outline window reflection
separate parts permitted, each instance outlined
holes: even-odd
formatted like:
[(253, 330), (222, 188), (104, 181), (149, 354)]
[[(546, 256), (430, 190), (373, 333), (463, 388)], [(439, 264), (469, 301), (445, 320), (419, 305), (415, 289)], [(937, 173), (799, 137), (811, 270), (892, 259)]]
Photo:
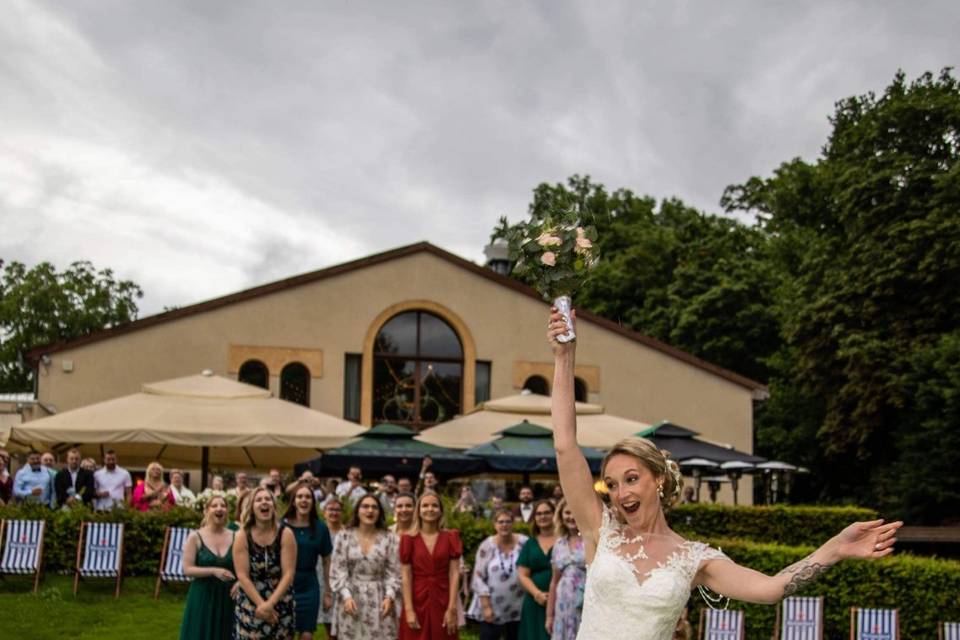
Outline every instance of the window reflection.
[(404, 424), (419, 428), (447, 420), (458, 414), (462, 407), (463, 352), (461, 342), (452, 328), (440, 318), (427, 312), (412, 311), (395, 316), (383, 326), (375, 341), (373, 404), (374, 421)]

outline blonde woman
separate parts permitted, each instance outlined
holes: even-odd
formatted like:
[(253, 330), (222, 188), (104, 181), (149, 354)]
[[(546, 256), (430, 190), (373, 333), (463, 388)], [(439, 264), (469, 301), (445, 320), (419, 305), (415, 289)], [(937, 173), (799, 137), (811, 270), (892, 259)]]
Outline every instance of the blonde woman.
[(233, 548), (234, 563), (240, 588), (235, 609), (235, 628), (234, 637), (238, 640), (269, 638), (276, 640), (291, 640), (294, 636), (294, 602), (291, 588), (294, 578), (297, 556), (296, 541), (292, 531), (280, 523), (273, 495), (269, 489), (260, 486), (252, 492), (250, 506), (245, 515), (242, 532), (236, 536)]
[(403, 609), (400, 621), (400, 640), (445, 640), (458, 637), (458, 593), (462, 547), (458, 530), (446, 530), (443, 525), (443, 505), (438, 494), (428, 490), (421, 495), (416, 504), (416, 530), (400, 538), (400, 557), (403, 592)]
[(584, 552), (584, 545), (571, 509), (564, 498), (560, 498), (556, 506), (555, 527), (558, 537), (551, 554), (552, 574), (546, 611), (546, 629), (552, 640), (575, 640), (580, 623), (586, 577), (586, 568)]
[(402, 492), (397, 495), (394, 502), (394, 514), (395, 522), (388, 528), (398, 535), (408, 535), (414, 532), (415, 528), (415, 512), (416, 498), (412, 493)]
[(234, 533), (227, 528), (229, 510), (225, 498), (217, 496), (211, 499), (206, 506), (200, 528), (189, 534), (182, 553), (184, 574), (193, 578), (187, 595), (180, 633), (180, 640), (229, 640), (233, 634), (234, 610), (231, 588), (235, 581), (232, 547), (234, 542)]
[[(333, 554), (331, 554), (330, 566), (326, 568), (318, 563), (317, 571), (321, 594), (321, 605), (317, 620), (318, 624), (324, 624), (327, 640), (337, 640), (333, 628), (335, 613), (336, 600), (330, 584), (330, 574), (332, 570)], [(335, 549), (337, 537), (344, 528), (342, 520), (343, 510), (342, 504), (335, 496), (323, 504), (322, 510), (325, 523), (329, 532), (332, 545)]]
[(605, 640), (612, 638), (651, 640), (671, 639), (692, 587), (703, 587), (732, 598), (755, 603), (773, 603), (802, 589), (835, 564), (846, 558), (876, 559), (891, 554), (900, 522), (886, 524), (881, 520), (851, 524), (810, 555), (771, 577), (734, 563), (720, 551), (700, 542), (686, 540), (669, 528), (664, 514), (682, 493), (682, 477), (676, 464), (649, 440), (629, 437), (615, 444), (601, 463), (601, 478), (607, 488), (611, 506), (605, 506), (594, 491), (592, 474), (577, 443), (574, 393), (575, 342), (561, 343), (557, 338), (568, 330), (563, 317), (554, 307), (549, 318), (547, 336), (555, 357), (553, 393), (551, 397), (555, 447), (561, 485), (584, 540), (588, 570), (579, 640)]
[(137, 484), (133, 492), (131, 500), (132, 505), (136, 510), (145, 511), (163, 509), (168, 509), (175, 505), (174, 497), (169, 487), (163, 480), (163, 467), (157, 462), (151, 462), (147, 467), (144, 481)]

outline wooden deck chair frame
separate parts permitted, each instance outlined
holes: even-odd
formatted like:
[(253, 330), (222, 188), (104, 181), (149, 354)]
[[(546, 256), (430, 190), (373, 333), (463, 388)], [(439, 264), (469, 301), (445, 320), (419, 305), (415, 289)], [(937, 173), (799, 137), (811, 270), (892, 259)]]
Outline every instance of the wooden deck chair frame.
[[(706, 630), (705, 626), (707, 609), (703, 608), (700, 612), (698, 635), (698, 640), (704, 640), (706, 637)], [(739, 640), (745, 640), (745, 621), (741, 626), (739, 634)]]
[(940, 621), (937, 628), (938, 632), (938, 640), (947, 640), (946, 629), (946, 624), (954, 624), (960, 626), (960, 622), (952, 622)]
[[(856, 640), (856, 612), (865, 608), (863, 607), (851, 607), (850, 612), (850, 640)], [(900, 627), (900, 623), (899, 608), (888, 609), (895, 612), (894, 640), (901, 640)]]
[[(172, 540), (172, 534), (174, 527), (167, 526), (165, 530), (164, 542), (159, 564), (156, 584), (155, 586), (154, 599), (158, 598), (162, 584), (167, 581), (163, 577), (170, 549), (170, 544)], [(186, 538), (184, 538), (184, 545), (186, 542)]]
[[(773, 636), (774, 640), (780, 640), (783, 628), (783, 618), (784, 612), (783, 601), (779, 601), (776, 606), (775, 628)], [(815, 598), (819, 601), (820, 617), (816, 636), (818, 640), (823, 640), (824, 610), (824, 598), (821, 596)]]
[[(33, 594), (37, 593), (42, 571), (43, 562), (44, 540), (46, 529), (46, 521), (39, 521), (42, 523), (40, 533), (38, 540), (37, 561), (34, 573), (34, 577)], [(5, 548), (9, 541), (5, 539), (5, 535), (9, 535), (8, 520), (0, 520), (0, 554)], [(0, 572), (0, 576), (5, 575)]]
[[(88, 525), (97, 523), (86, 522), (82, 522), (80, 529), (77, 548), (77, 557), (73, 589), (74, 596), (76, 596), (81, 578), (81, 568), (83, 559), (84, 541), (84, 535)], [(124, 553), (124, 540), (125, 528), (123, 523), (115, 523), (119, 524), (120, 530), (118, 544), (119, 559), (115, 587), (115, 598), (119, 597), (123, 573)]]

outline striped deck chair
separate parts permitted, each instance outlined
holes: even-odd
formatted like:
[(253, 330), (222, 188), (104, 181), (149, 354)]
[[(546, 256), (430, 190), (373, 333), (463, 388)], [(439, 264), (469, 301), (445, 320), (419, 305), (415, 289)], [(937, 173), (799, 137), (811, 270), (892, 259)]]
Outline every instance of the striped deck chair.
[(118, 523), (82, 522), (80, 530), (77, 551), (77, 560), (73, 591), (76, 596), (80, 579), (89, 577), (100, 578), (116, 578), (115, 597), (119, 597), (122, 574), (123, 546), (124, 524)]
[(938, 640), (960, 640), (960, 622), (941, 622), (938, 629)]
[(726, 610), (702, 609), (700, 618), (699, 635), (700, 640), (743, 640), (745, 635), (744, 612), (739, 610)]
[(801, 597), (793, 596), (785, 599), (777, 606), (780, 610), (776, 619), (777, 629), (774, 636), (780, 640), (823, 640), (823, 597)]
[(900, 640), (898, 609), (876, 609), (851, 607), (851, 623), (850, 640)]
[(34, 594), (37, 590), (41, 574), (43, 554), (43, 545), (46, 521), (42, 520), (6, 520), (0, 522), (0, 544), (2, 544), (2, 555), (0, 555), (0, 574), (34, 575)]
[(158, 598), (162, 582), (186, 582), (192, 580), (183, 573), (183, 548), (191, 529), (180, 527), (167, 527), (160, 562), (154, 597)]

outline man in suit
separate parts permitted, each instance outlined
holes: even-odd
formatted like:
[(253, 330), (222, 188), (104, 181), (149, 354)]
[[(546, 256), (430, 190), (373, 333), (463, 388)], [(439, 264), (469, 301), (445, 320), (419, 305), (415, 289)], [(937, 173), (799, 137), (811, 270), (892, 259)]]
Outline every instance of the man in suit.
[(79, 450), (74, 448), (69, 450), (67, 454), (67, 465), (57, 473), (54, 482), (57, 504), (67, 507), (71, 507), (81, 500), (87, 506), (91, 505), (96, 493), (93, 473), (81, 467), (81, 455)]
[(513, 512), (514, 518), (528, 524), (532, 521), (534, 509), (534, 496), (533, 489), (527, 485), (520, 488), (519, 497), (519, 504), (513, 508)]

